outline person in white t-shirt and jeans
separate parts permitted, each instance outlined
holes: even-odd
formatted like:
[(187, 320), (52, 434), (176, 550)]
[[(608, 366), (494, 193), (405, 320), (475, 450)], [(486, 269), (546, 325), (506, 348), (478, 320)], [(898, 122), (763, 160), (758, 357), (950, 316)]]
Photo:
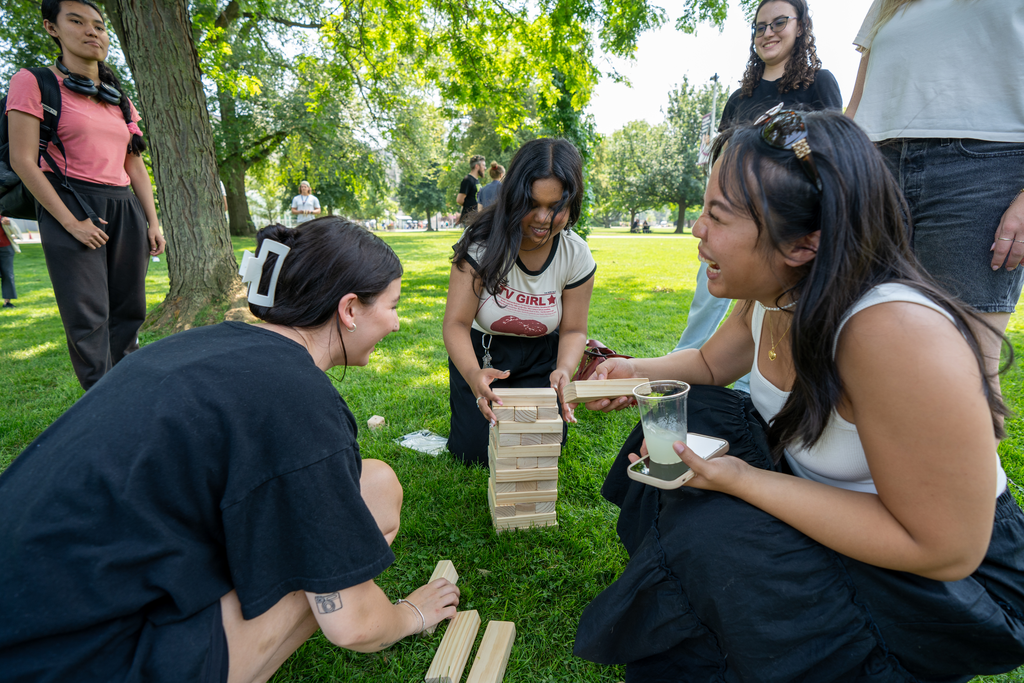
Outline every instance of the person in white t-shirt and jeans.
[(299, 224), (310, 221), (321, 213), (321, 207), (317, 197), (311, 194), (311, 185), (305, 180), (300, 183), (299, 190), (301, 193), (293, 198), (291, 206), (291, 213), (296, 216), (296, 224)]
[[(585, 241), (568, 229), (580, 218), (584, 189), (581, 155), (567, 140), (544, 138), (528, 142), (515, 153), (497, 201), (480, 211), (455, 246), (442, 333), (449, 356), (451, 427), (447, 449), (466, 464), (487, 464), (488, 428), (496, 419), (489, 403), (502, 404), (493, 387), (554, 388), (560, 397), (581, 358), (587, 342), (587, 319), (597, 266)], [(575, 422), (570, 407), (560, 405), (565, 422)]]

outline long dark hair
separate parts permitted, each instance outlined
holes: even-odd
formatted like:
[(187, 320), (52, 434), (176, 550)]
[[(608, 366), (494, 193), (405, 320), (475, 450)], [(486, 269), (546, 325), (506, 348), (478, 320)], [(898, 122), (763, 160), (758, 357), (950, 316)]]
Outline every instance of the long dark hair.
[[(777, 87), (780, 94), (793, 90), (809, 87), (815, 80), (818, 71), (822, 68), (822, 64), (816, 53), (815, 42), (806, 0), (783, 0), (794, 7), (797, 12), (797, 20), (802, 33), (796, 37), (790, 57), (785, 67), (784, 73), (777, 83)], [(754, 42), (755, 36), (753, 30), (751, 34), (750, 54), (741, 87), (743, 96), (749, 98), (762, 79), (765, 67), (764, 61), (758, 56)], [(754, 23), (761, 6), (776, 0), (761, 0), (754, 14)]]
[[(98, 64), (98, 71), (101, 82), (114, 88), (122, 94), (118, 104), (127, 125), (132, 122), (131, 104), (128, 97), (123, 91), (119, 81), (114, 72), (101, 60)], [(62, 3), (71, 2), (85, 5), (95, 10), (102, 18), (104, 14), (100, 7), (91, 0), (43, 0), (41, 6), (42, 18), (56, 25)], [(141, 135), (133, 134), (127, 150), (137, 156), (147, 149), (147, 144)], [(63, 50), (59, 40), (54, 37), (53, 39), (63, 55)]]
[(569, 209), (568, 227), (575, 225), (581, 214), (584, 191), (581, 154), (571, 142), (557, 138), (539, 138), (526, 143), (514, 155), (495, 202), (476, 215), (455, 247), (453, 263), (461, 268), (473, 243), (484, 246), (477, 274), (481, 278), (483, 289), (490, 294), (497, 294), (501, 283), (514, 266), (522, 240), (522, 222), (532, 210), (532, 186), (535, 181), (551, 178), (557, 179), (563, 186), (562, 200), (553, 208), (551, 216), (552, 233), (555, 219), (565, 208)]
[[(819, 194), (802, 169), (793, 151), (777, 149), (764, 142), (757, 127), (740, 127), (719, 136), (713, 154), (724, 149), (719, 175), (720, 189), (737, 212), (748, 214), (758, 227), (760, 244), (770, 252), (820, 229), (817, 256), (799, 271), (799, 279), (789, 292), (798, 300), (792, 312), (792, 352), (796, 375), (792, 393), (772, 424), (770, 435), (776, 458), (785, 446), (796, 443), (809, 447), (818, 441), (842, 395), (842, 385), (832, 348), (843, 317), (860, 298), (877, 285), (890, 282), (910, 285), (950, 313), (974, 354), (983, 377), (983, 387), (993, 418), (993, 430), (998, 439), (1006, 435), (998, 417), (1010, 414), (987, 374), (980, 346), (971, 324), (997, 332), (970, 308), (953, 298), (922, 270), (911, 249), (910, 230), (903, 217), (911, 215), (896, 182), (876, 148), (856, 124), (838, 112), (816, 112), (804, 114), (809, 143), (823, 187)], [(1005, 343), (1012, 363), (1012, 347)]]

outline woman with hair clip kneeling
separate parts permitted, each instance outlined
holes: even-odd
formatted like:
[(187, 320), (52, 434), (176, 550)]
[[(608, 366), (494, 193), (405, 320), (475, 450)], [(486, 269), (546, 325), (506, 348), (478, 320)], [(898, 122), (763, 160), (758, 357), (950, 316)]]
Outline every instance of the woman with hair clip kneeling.
[(250, 310), (266, 324), (225, 323), (183, 332), (154, 343), (129, 356), (32, 443), (0, 477), (0, 583), (11, 588), (0, 593), (0, 667), (5, 681), (265, 681), (319, 627), (336, 646), (363, 652), (376, 651), (454, 615), (460, 591), (440, 578), (393, 604), (373, 581), (395, 558), (389, 547), (399, 529), (403, 489), (388, 464), (360, 458), (354, 417), (325, 373), (334, 366), (365, 366), (376, 343), (397, 329), (402, 267), (390, 246), (358, 226), (327, 216), (291, 230), (276, 225), (260, 231), (258, 256), (243, 258), (243, 281), (250, 281)]
[[(981, 317), (937, 287), (920, 269), (909, 247), (905, 204), (882, 158), (861, 129), (840, 114), (783, 111), (725, 136), (727, 146), (713, 167), (703, 212), (694, 229), (713, 295), (743, 301), (704, 347), (650, 359), (611, 359), (600, 365), (596, 377), (678, 379), (695, 385), (690, 394), (689, 431), (729, 440), (730, 454), (704, 461), (678, 440), (673, 449), (695, 474), (686, 486), (663, 492), (627, 478), (625, 468), (645, 450), (639, 428), (627, 439), (605, 483), (603, 494), (621, 508), (617, 531), (631, 557), (623, 575), (584, 610), (575, 646), (576, 655), (602, 663), (627, 663), (627, 681), (966, 681), (974, 675), (1007, 671), (1024, 662), (1024, 516), (1011, 494), (996, 449), (1007, 410), (988, 376), (975, 331)], [(751, 370), (750, 397), (722, 388)], [(628, 405), (625, 397), (589, 403), (590, 409), (613, 410)]]
[(138, 347), (137, 335), (146, 314), (145, 279), (150, 257), (163, 253), (165, 242), (159, 230), (153, 193), (146, 165), (139, 154), (147, 148), (136, 123), (141, 119), (111, 70), (105, 65), (110, 39), (99, 7), (90, 0), (44, 0), (42, 4), (43, 26), (62, 52), (50, 70), (59, 83), (61, 110), (56, 132), (63, 149), (50, 142), (41, 160), (38, 143), (44, 114), (40, 84), (29, 70), (20, 70), (11, 80), (7, 103), (12, 168), (39, 204), (38, 219), (45, 258), (65, 331), (72, 365), (82, 388), (89, 389), (113, 366)]

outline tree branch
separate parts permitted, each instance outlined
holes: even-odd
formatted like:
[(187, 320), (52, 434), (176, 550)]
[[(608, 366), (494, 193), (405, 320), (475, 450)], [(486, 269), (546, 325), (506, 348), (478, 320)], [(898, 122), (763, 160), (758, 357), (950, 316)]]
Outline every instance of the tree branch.
[(293, 28), (320, 29), (323, 27), (323, 23), (308, 23), (298, 22), (286, 19), (280, 17), (270, 16), (261, 13), (249, 12), (244, 12), (240, 15), (246, 18), (252, 18), (269, 21)]

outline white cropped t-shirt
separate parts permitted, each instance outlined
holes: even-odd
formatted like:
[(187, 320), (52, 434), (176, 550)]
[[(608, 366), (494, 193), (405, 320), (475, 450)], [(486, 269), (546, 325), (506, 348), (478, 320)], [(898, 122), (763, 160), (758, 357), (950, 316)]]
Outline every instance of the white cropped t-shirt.
[[(821, 438), (811, 448), (795, 447), (785, 449), (786, 460), (794, 474), (800, 477), (844, 489), (877, 494), (856, 426), (841, 417), (834, 409)], [(762, 376), (757, 365), (757, 356), (765, 308), (756, 301), (752, 317), (752, 331), (755, 344), (755, 358), (750, 378), (751, 399), (760, 414), (768, 423), (772, 422), (787, 400), (790, 392), (781, 391)], [(839, 335), (848, 320), (857, 313), (873, 305), (896, 301), (914, 303), (936, 310), (952, 321), (950, 314), (917, 290), (904, 284), (888, 283), (873, 288), (852, 307), (843, 318), (833, 344), (834, 355)], [(998, 495), (1006, 489), (1007, 479), (1000, 464), (998, 475)]]

